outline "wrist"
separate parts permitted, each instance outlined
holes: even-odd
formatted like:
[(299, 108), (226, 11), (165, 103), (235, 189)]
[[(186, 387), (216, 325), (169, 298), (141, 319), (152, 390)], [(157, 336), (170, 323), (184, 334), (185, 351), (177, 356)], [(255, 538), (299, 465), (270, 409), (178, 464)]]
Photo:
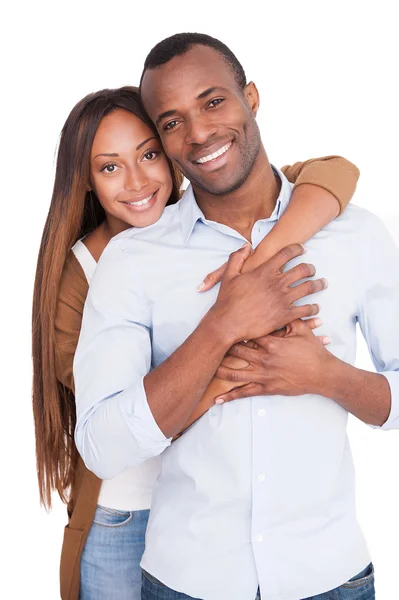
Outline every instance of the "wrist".
[(322, 367), (318, 393), (319, 395), (336, 400), (336, 401), (345, 400), (348, 390), (348, 385), (350, 382), (350, 387), (356, 386), (356, 370), (350, 365), (339, 359), (331, 353), (327, 352), (325, 360)]
[(234, 330), (232, 320), (229, 315), (221, 311), (215, 304), (208, 312), (203, 319), (201, 323), (206, 327), (213, 339), (218, 340), (226, 352), (236, 343), (241, 339)]

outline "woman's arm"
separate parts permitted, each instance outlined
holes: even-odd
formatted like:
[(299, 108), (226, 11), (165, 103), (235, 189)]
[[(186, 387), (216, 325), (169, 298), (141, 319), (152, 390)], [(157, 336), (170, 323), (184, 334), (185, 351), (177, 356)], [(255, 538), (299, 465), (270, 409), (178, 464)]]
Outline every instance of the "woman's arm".
[(360, 173), (356, 166), (344, 158), (336, 156), (329, 156), (310, 160), (305, 162), (283, 167), (282, 171), (291, 183), (295, 183), (291, 200), (284, 214), (279, 220), (271, 231), (259, 245), (244, 267), (244, 271), (254, 268), (272, 256), (280, 249), (291, 243), (296, 242), (304, 243), (345, 210), (355, 192)]
[[(255, 268), (267, 260), (283, 247), (296, 242), (304, 243), (341, 213), (349, 203), (356, 189), (357, 182), (360, 174), (356, 166), (342, 157), (334, 156), (330, 156), (309, 160), (305, 162), (283, 167), (282, 170), (288, 179), (295, 184), (290, 202), (285, 212), (270, 232), (258, 246), (245, 263), (243, 271), (247, 271)], [(193, 423), (215, 404), (215, 397), (220, 395), (232, 389), (232, 383), (214, 377), (183, 430), (183, 431)], [(222, 363), (226, 366), (237, 369), (244, 368), (248, 363), (237, 358), (226, 356)], [(206, 291), (215, 284), (215, 280), (205, 280), (206, 285), (202, 291)], [(238, 382), (234, 387), (240, 387)]]
[(73, 372), (73, 362), (81, 327), (83, 310), (88, 291), (88, 284), (82, 268), (73, 253), (71, 252), (66, 262), (60, 282), (56, 315), (55, 324), (56, 368), (56, 374), (58, 381), (70, 390), (74, 391)]

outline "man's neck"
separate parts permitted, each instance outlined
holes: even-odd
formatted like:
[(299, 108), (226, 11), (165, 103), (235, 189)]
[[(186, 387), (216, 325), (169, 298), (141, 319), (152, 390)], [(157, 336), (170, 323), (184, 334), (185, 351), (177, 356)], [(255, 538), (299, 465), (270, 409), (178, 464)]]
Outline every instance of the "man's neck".
[(193, 185), (194, 195), (199, 206), (207, 219), (226, 225), (243, 235), (247, 240), (251, 241), (251, 234), (253, 226), (256, 221), (270, 217), (275, 207), (282, 183), (271, 167), (265, 151), (262, 147), (251, 173), (247, 179), (239, 189), (225, 195), (213, 195)]

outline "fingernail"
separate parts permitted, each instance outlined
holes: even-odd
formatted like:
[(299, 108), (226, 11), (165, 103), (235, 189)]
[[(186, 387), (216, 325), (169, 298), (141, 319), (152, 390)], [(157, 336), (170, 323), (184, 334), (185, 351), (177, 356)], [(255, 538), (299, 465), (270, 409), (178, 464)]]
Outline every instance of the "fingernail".
[(303, 250), (303, 254), (304, 253), (307, 251), (306, 247), (302, 244), (300, 244)]
[(325, 288), (328, 288), (328, 280), (324, 278), (322, 280), (324, 284)]
[(315, 325), (318, 327), (322, 325), (323, 323), (323, 321), (319, 318), (318, 317), (315, 321)]
[(222, 398), (218, 398), (215, 400), (215, 404), (219, 404), (219, 405), (224, 403), (224, 399)]
[(329, 337), (328, 336), (324, 336), (323, 339), (323, 343), (326, 344), (330, 344), (332, 341), (333, 340)]
[(204, 290), (205, 284), (205, 282), (203, 282), (196, 288), (199, 293), (203, 288)]

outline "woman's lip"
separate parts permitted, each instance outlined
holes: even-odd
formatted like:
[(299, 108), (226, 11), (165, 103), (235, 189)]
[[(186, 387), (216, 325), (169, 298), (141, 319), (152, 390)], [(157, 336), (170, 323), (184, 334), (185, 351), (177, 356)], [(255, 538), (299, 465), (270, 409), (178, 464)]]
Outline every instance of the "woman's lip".
[(154, 205), (157, 199), (157, 194), (159, 190), (157, 190), (146, 204), (140, 205), (129, 204), (125, 202), (123, 202), (127, 208), (133, 211), (138, 212), (143, 212), (152, 208)]
[(122, 201), (123, 203), (128, 204), (141, 202), (144, 200), (150, 200), (152, 197), (156, 192), (152, 192), (151, 194), (147, 193), (146, 195), (139, 198), (132, 199), (132, 198), (125, 201)]

